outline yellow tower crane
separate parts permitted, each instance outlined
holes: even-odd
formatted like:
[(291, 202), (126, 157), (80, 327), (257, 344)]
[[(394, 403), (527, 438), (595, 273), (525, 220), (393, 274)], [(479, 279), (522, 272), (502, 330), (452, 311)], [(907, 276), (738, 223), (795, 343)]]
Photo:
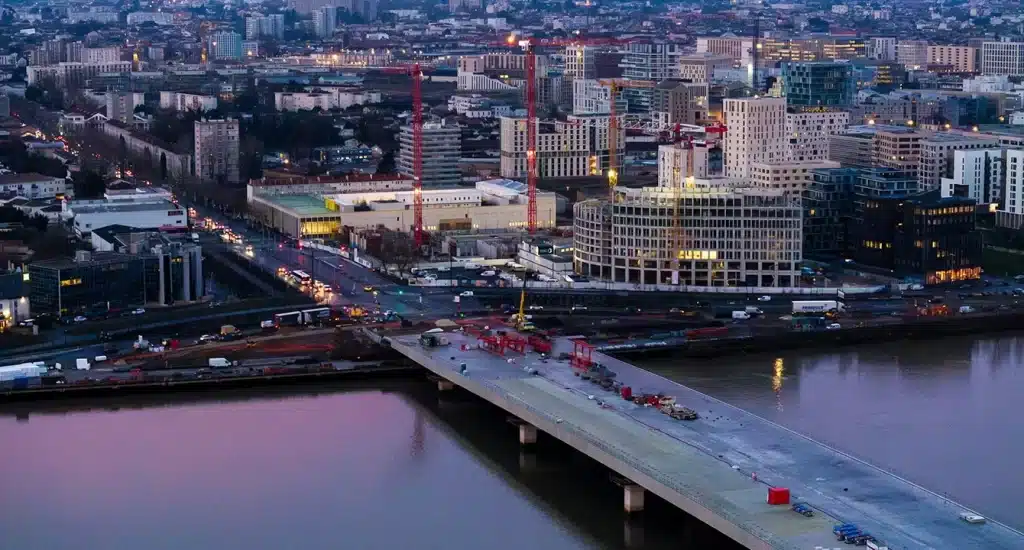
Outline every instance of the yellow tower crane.
[(614, 201), (615, 188), (618, 182), (618, 142), (619, 116), (616, 105), (619, 89), (624, 88), (654, 88), (656, 84), (652, 81), (621, 79), (603, 79), (598, 82), (603, 86), (609, 86), (609, 115), (608, 139), (609, 161), (607, 174), (609, 187), (609, 200)]

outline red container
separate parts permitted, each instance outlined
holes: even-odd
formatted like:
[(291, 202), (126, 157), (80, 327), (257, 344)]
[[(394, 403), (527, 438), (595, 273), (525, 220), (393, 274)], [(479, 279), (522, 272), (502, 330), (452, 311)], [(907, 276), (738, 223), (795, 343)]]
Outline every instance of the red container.
[(632, 390), (630, 386), (623, 386), (621, 389), (621, 397), (625, 400), (631, 400), (632, 398)]
[(768, 488), (767, 503), (770, 505), (786, 505), (790, 503), (790, 491), (788, 488), (774, 487)]

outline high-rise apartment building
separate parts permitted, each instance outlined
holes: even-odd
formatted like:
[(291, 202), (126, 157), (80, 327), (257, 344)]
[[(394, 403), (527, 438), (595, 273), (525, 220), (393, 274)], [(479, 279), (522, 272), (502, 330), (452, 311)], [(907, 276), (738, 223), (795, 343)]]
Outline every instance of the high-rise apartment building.
[(897, 39), (894, 37), (871, 37), (868, 43), (868, 47), (867, 56), (871, 59), (882, 61), (896, 61), (896, 49)]
[[(609, 166), (608, 149), (609, 117), (605, 115), (588, 115), (584, 116), (570, 115), (566, 121), (537, 120), (537, 163), (538, 175), (543, 178), (577, 177), (602, 174)], [(501, 117), (500, 122), (500, 171), (503, 178), (525, 178), (527, 174), (527, 158), (526, 151), (527, 123), (525, 118), (511, 117)], [(625, 130), (619, 125), (617, 144), (625, 143)]]
[(723, 114), (728, 131), (725, 135), (725, 175), (730, 178), (746, 181), (750, 179), (750, 166), (754, 163), (773, 163), (785, 161), (788, 157), (788, 140), (786, 134), (786, 100), (781, 98), (744, 98), (742, 99), (725, 99), (723, 103)]
[(865, 57), (867, 47), (865, 41), (859, 38), (825, 37), (821, 38), (796, 39), (784, 38), (765, 38), (760, 41), (760, 58), (768, 62), (788, 62), (839, 60), (851, 60)]
[(803, 62), (795, 63), (787, 62), (782, 64), (782, 87), (788, 106), (824, 106), (841, 107), (854, 104), (856, 87), (851, 64), (841, 62)]
[[(458, 125), (432, 122), (425, 122), (423, 126), (422, 141), (422, 186), (457, 186), (461, 180), (461, 173), (459, 169), (459, 162), (461, 155), (461, 130)], [(400, 149), (397, 164), (398, 172), (414, 178), (413, 137), (412, 126), (403, 126), (399, 136)]]
[(194, 152), (195, 174), (200, 181), (206, 183), (236, 183), (240, 180), (239, 153), (239, 124), (237, 120), (230, 119), (220, 120), (208, 120), (204, 119), (194, 123)]
[(269, 37), (277, 39), (282, 39), (284, 34), (284, 29), (285, 23), (283, 14), (271, 14), (267, 16), (259, 18), (259, 25), (258, 36), (263, 37)]
[(1019, 229), (1024, 227), (1024, 150), (1014, 149), (1005, 150), (1004, 159), (1004, 199), (996, 215), (996, 222), (998, 226)]
[(564, 71), (565, 76), (575, 80), (582, 79), (597, 79), (596, 60), (597, 47), (580, 44), (571, 44), (566, 47), (564, 55), (565, 70)]
[(119, 47), (86, 48), (82, 49), (82, 62), (91, 64), (108, 63), (114, 63), (120, 60), (121, 50)]
[(804, 108), (790, 109), (786, 115), (786, 131), (788, 135), (788, 159), (795, 162), (805, 162), (826, 160), (830, 158), (830, 141), (832, 136), (842, 133), (849, 125), (849, 113), (835, 108)]
[[(610, 86), (602, 85), (599, 80), (589, 79), (573, 79), (572, 83), (573, 89), (573, 114), (579, 115), (602, 114), (610, 114), (611, 90)], [(620, 94), (616, 94), (616, 113), (624, 113), (627, 109), (626, 99)]]
[(920, 143), (920, 158), (918, 172), (919, 187), (923, 191), (931, 191), (939, 188), (942, 178), (952, 178), (953, 160), (956, 151), (967, 151), (994, 148), (999, 146), (999, 140), (995, 137), (979, 135), (967, 135), (942, 132), (927, 136)]
[(238, 33), (231, 31), (220, 31), (211, 34), (208, 41), (209, 45), (208, 50), (209, 58), (221, 60), (223, 59), (232, 60), (242, 59), (244, 53), (242, 43), (242, 36)]
[(378, 18), (379, 0), (289, 0), (288, 5), (297, 12), (301, 14), (311, 14), (313, 10), (326, 6), (335, 6), (361, 18), (367, 22), (374, 21)]
[(106, 115), (108, 119), (118, 121), (125, 124), (130, 123), (134, 116), (134, 111), (137, 106), (143, 104), (144, 100), (144, 93), (139, 93), (116, 91), (111, 91), (106, 93)]
[(922, 133), (908, 129), (906, 130), (886, 130), (874, 132), (873, 141), (873, 164), (878, 167), (893, 169), (906, 173), (916, 180), (918, 172), (920, 160), (921, 142), (925, 137)]
[[(681, 56), (681, 48), (675, 43), (648, 41), (650, 42), (632, 42), (627, 45), (625, 53), (620, 64), (623, 70), (623, 78), (635, 80), (643, 80), (657, 82), (669, 79), (678, 78), (679, 70), (679, 60)], [(652, 94), (651, 89), (624, 88), (621, 93), (625, 96), (632, 112), (646, 112), (650, 110)]]
[(314, 30), (314, 34), (320, 39), (332, 37), (336, 29), (337, 13), (337, 8), (334, 6), (324, 6), (312, 11), (312, 19)]
[(978, 69), (976, 62), (978, 55), (978, 49), (968, 46), (957, 46), (944, 45), (940, 46), (928, 46), (928, 65), (941, 65), (952, 66), (956, 72), (976, 72)]
[(676, 79), (660, 81), (652, 91), (651, 112), (655, 121), (662, 125), (677, 124), (686, 124), (695, 125), (707, 120), (708, 112), (708, 85), (704, 83), (695, 83)]
[(1024, 42), (995, 41), (982, 43), (981, 62), (981, 73), (989, 75), (1024, 76)]
[(263, 19), (261, 16), (250, 16), (245, 19), (245, 38), (248, 40), (258, 39), (262, 35), (261, 28), (261, 23)]
[(972, 199), (978, 204), (1002, 204), (1004, 200), (1004, 165), (1003, 150), (998, 147), (966, 151), (962, 150), (954, 151), (950, 177), (941, 178), (941, 197), (964, 197)]

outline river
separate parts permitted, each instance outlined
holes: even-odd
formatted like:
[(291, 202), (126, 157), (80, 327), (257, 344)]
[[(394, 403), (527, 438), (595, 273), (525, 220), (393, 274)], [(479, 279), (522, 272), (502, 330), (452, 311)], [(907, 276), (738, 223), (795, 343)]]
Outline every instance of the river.
[(622, 495), (603, 467), (547, 438), (530, 452), (523, 452), (504, 413), (475, 399), (455, 395), (441, 399), (427, 383), (395, 382), (386, 387), (237, 391), (208, 396), (134, 397), (102, 402), (70, 402), (0, 407), (0, 492), (0, 527), (6, 548), (21, 550), (113, 550), (338, 549), (439, 549), (446, 548), (530, 549), (709, 548), (732, 550), (736, 545), (660, 500), (648, 497), (648, 511), (631, 520), (621, 511)]
[(1024, 363), (1024, 334), (909, 342), (840, 349), (832, 353), (813, 351), (722, 358), (713, 360), (633, 359), (636, 363), (696, 389), (847, 452), (1022, 530), (1024, 526), (1024, 493), (1020, 492), (1021, 460), (1024, 449)]

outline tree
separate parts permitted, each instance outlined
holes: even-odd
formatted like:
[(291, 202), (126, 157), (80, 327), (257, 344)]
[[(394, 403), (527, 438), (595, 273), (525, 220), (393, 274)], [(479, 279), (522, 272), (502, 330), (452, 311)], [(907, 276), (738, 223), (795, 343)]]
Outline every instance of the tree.
[(75, 192), (75, 196), (80, 199), (97, 198), (101, 197), (105, 191), (105, 183), (103, 177), (99, 173), (92, 171), (83, 171), (75, 174), (73, 181), (73, 185)]
[(379, 259), (384, 263), (385, 267), (393, 267), (400, 272), (405, 272), (410, 265), (415, 261), (416, 257), (415, 243), (409, 233), (393, 231), (382, 234), (382, 239)]
[(394, 174), (396, 171), (395, 151), (386, 151), (384, 154), (380, 162), (377, 167), (376, 172), (378, 174)]

